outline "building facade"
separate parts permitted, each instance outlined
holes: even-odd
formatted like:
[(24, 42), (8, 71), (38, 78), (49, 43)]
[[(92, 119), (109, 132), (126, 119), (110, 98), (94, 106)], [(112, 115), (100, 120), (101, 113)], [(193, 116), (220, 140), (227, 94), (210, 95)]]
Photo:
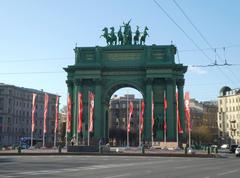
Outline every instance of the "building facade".
[(115, 146), (124, 146), (126, 145), (127, 133), (127, 125), (128, 105), (130, 101), (133, 102), (133, 112), (131, 118), (130, 127), (131, 125), (130, 132), (130, 146), (135, 146), (139, 144), (139, 121), (140, 103), (142, 99), (137, 98), (136, 99), (134, 95), (128, 94), (126, 96), (120, 97), (115, 96), (110, 100), (109, 117), (109, 143)]
[(207, 102), (203, 102), (203, 125), (207, 126), (212, 136), (212, 144), (218, 144), (219, 142), (218, 131), (217, 116), (218, 110), (218, 106), (216, 101), (205, 101)]
[(221, 143), (234, 144), (240, 144), (240, 89), (232, 89), (226, 86), (220, 90), (220, 94), (218, 98), (218, 124), (219, 132), (218, 134), (221, 139)]
[(213, 101), (208, 101), (200, 102), (194, 99), (190, 99), (190, 103), (191, 123), (193, 135), (193, 142), (197, 144), (217, 144), (218, 142), (218, 134), (217, 117), (217, 113), (218, 109), (217, 102)]
[[(35, 126), (34, 139), (42, 139), (43, 135), (43, 126), (44, 104), (44, 94), (47, 92), (27, 88), (19, 87), (12, 85), (4, 84), (0, 84), (0, 146), (9, 146), (18, 145), (21, 137), (31, 137), (32, 103), (32, 94), (37, 93), (36, 104)], [(55, 118), (55, 112), (56, 95), (48, 93), (49, 97), (49, 100), (47, 118), (47, 129), (46, 138), (45, 142), (47, 147), (53, 145), (54, 136)]]

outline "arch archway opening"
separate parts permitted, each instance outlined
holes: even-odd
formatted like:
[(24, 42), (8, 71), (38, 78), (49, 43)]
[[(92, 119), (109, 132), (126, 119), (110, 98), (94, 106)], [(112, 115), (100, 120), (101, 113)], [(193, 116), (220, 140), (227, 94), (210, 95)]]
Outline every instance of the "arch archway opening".
[[(119, 147), (124, 146), (139, 146), (141, 139), (139, 132), (140, 125), (139, 118), (141, 110), (141, 101), (143, 100), (143, 96), (141, 92), (136, 89), (132, 87), (120, 87), (112, 94), (109, 102), (108, 119), (108, 128), (109, 142), (111, 146), (115, 146)], [(132, 112), (131, 109), (131, 102), (132, 104)]]

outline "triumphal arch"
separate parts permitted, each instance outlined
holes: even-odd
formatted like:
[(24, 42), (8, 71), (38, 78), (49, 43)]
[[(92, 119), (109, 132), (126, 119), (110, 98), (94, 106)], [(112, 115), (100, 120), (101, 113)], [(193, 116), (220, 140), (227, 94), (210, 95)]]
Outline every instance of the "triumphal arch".
[[(133, 87), (142, 93), (145, 105), (144, 118), (144, 128), (142, 138), (145, 141), (152, 141), (152, 100), (154, 100), (154, 135), (154, 140), (163, 141), (164, 107), (164, 93), (165, 93), (168, 105), (166, 111), (166, 125), (167, 129), (166, 140), (170, 142), (176, 141), (177, 134), (176, 91), (178, 91), (178, 103), (181, 127), (184, 129), (183, 137), (185, 135), (184, 106), (184, 74), (187, 70), (187, 66), (175, 63), (176, 46), (172, 45), (145, 45), (145, 40), (148, 35), (148, 28), (145, 27), (143, 32), (140, 32), (138, 25), (134, 34), (131, 30), (130, 21), (124, 24), (115, 34), (114, 27), (110, 27), (111, 32), (108, 32), (108, 28), (104, 27), (102, 38), (105, 38), (107, 45), (103, 47), (99, 46), (91, 47), (75, 47), (75, 64), (63, 69), (67, 72), (67, 84), (72, 103), (71, 111), (72, 113), (70, 138), (76, 135), (84, 140), (88, 138), (89, 118), (89, 105), (88, 92), (90, 91), (95, 94), (93, 120), (94, 120), (93, 131), (90, 136), (92, 140), (96, 141), (102, 138), (108, 139), (108, 118), (109, 102), (112, 95), (115, 91), (123, 87)], [(81, 133), (77, 133), (78, 113), (78, 100), (77, 93), (81, 92), (83, 96), (83, 128)]]

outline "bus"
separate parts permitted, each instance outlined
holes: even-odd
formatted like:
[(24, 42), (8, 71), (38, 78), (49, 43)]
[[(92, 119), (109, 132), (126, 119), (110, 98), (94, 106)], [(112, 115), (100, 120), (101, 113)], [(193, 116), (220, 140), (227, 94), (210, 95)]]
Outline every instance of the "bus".
[[(26, 149), (30, 148), (31, 144), (31, 137), (21, 137), (20, 140), (20, 144), (19, 144), (21, 148), (22, 149)], [(42, 144), (42, 140), (40, 139), (35, 139), (34, 137), (33, 142), (33, 146), (37, 146), (41, 144)]]

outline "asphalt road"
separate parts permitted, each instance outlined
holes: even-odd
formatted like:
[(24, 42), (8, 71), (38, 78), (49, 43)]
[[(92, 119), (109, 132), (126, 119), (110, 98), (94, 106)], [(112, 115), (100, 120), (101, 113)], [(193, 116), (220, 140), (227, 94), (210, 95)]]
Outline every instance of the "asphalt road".
[(158, 178), (169, 178), (174, 177), (183, 178), (220, 178), (224, 177), (233, 178), (231, 177), (238, 178), (240, 174), (240, 158), (236, 158), (232, 155), (227, 158), (179, 158), (157, 157), (142, 157), (110, 156), (0, 156), (0, 178), (28, 178), (32, 177), (37, 178), (61, 178), (59, 177), (72, 178), (78, 177), (87, 178), (131, 178), (136, 177), (141, 178), (145, 177)]

